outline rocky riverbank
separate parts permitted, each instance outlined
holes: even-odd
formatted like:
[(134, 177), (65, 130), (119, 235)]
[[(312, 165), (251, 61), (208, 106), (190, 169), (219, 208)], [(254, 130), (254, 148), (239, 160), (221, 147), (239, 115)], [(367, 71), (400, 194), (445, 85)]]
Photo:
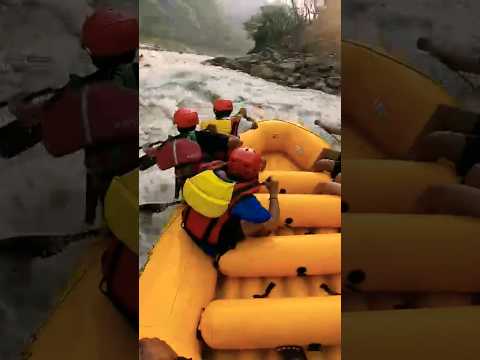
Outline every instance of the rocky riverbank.
[(329, 94), (340, 95), (341, 89), (340, 65), (332, 58), (321, 58), (312, 54), (300, 52), (291, 52), (283, 54), (273, 49), (267, 49), (261, 52), (235, 58), (219, 57), (207, 60), (204, 64), (218, 66), (247, 73), (253, 76), (277, 83), (278, 84), (295, 88), (319, 90)]

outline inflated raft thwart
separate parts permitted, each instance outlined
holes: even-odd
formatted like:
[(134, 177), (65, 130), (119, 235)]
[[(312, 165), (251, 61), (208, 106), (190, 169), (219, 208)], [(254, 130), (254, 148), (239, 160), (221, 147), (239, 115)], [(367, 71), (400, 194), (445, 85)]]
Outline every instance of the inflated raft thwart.
[[(323, 149), (330, 148), (330, 145), (316, 134), (308, 130), (297, 124), (274, 120), (259, 122), (258, 129), (244, 133), (241, 138), (245, 146), (252, 147), (263, 154), (274, 153), (282, 153), (292, 162), (301, 169), (306, 170), (311, 169), (315, 161)], [(286, 170), (284, 169), (273, 169), (276, 170)]]
[(287, 344), (294, 344), (298, 346), (306, 346), (310, 344), (321, 344), (325, 346), (339, 345), (341, 340), (341, 305), (340, 296), (321, 297), (266, 299), (216, 300), (209, 304), (202, 315), (199, 328), (203, 339), (213, 349), (251, 349), (274, 348)]
[(280, 236), (252, 239), (239, 243), (235, 249), (228, 252), (221, 257), (219, 263), (220, 271), (227, 276), (240, 277), (285, 276), (295, 276), (299, 274), (314, 275), (337, 274), (341, 272), (341, 234), (317, 234), (313, 235)]
[(351, 212), (399, 213), (414, 213), (416, 203), (420, 195), (431, 185), (455, 184), (459, 182), (453, 167), (437, 163), (414, 162), (398, 160), (359, 159), (353, 160), (344, 159), (343, 163), (344, 169), (344, 181), (342, 191), (342, 200), (348, 203)]
[(345, 281), (352, 281), (359, 290), (367, 291), (416, 292), (439, 292), (444, 291), (476, 293), (480, 291), (480, 229), (480, 219), (445, 215), (401, 215), (379, 214), (343, 214), (342, 260), (343, 264), (342, 274)]
[[(290, 194), (280, 194), (278, 197), (280, 209), (280, 221), (290, 226), (297, 227), (316, 227), (341, 228), (341, 201), (340, 197), (331, 195)], [(255, 194), (256, 197), (263, 206), (268, 209), (269, 203), (269, 194)]]
[[(323, 173), (303, 171), (263, 171), (260, 175), (259, 180), (262, 182), (266, 180), (270, 177), (278, 181), (279, 183), (279, 190), (281, 194), (308, 194), (313, 193), (318, 184), (328, 182), (332, 180), (329, 174)], [(268, 192), (265, 187), (261, 187), (260, 192), (264, 193)]]

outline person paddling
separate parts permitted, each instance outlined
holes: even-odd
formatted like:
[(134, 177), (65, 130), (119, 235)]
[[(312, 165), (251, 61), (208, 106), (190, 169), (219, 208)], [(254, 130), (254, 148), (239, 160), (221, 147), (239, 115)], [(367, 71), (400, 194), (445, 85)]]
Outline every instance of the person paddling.
[(341, 153), (329, 149), (325, 149), (318, 157), (313, 166), (312, 170), (316, 172), (323, 172), (325, 171), (330, 173), (333, 181), (318, 184), (313, 193), (324, 194), (341, 196)]
[(238, 113), (232, 116), (233, 108), (233, 103), (231, 100), (221, 99), (216, 99), (213, 104), (213, 109), (215, 116), (215, 121), (207, 121), (203, 123), (206, 124), (206, 129), (214, 132), (237, 136), (242, 133), (250, 129), (257, 129), (258, 125), (256, 121), (248, 116), (245, 108), (241, 108)]
[(136, 17), (111, 8), (98, 9), (84, 21), (81, 36), (82, 46), (90, 56), (93, 64), (97, 67), (97, 71), (85, 77), (71, 75), (69, 83), (48, 100), (37, 105), (23, 101), (24, 96), (18, 96), (9, 103), (9, 110), (25, 128), (32, 129), (32, 133), (41, 133), (39, 138), (49, 153), (55, 157), (67, 155), (82, 149), (85, 151), (86, 181), (86, 202), (85, 223), (94, 224), (98, 201), (103, 202), (104, 196), (113, 177), (127, 173), (138, 166), (138, 156), (136, 152), (138, 147), (138, 64), (135, 59), (138, 48), (138, 22)]
[(227, 162), (215, 162), (204, 165), (203, 170), (197, 175), (186, 182), (183, 191), (185, 201), (187, 205), (182, 214), (183, 228), (204, 252), (212, 256), (220, 255), (233, 248), (247, 236), (265, 236), (272, 232), (278, 225), (280, 212), (278, 200), (279, 186), (278, 181), (269, 178), (264, 184), (270, 193), (269, 210), (264, 209), (254, 195), (261, 186), (258, 180), (259, 173), (265, 168), (266, 163), (260, 154), (252, 149), (243, 147), (232, 151)]
[(208, 162), (216, 160), (225, 160), (225, 158), (230, 151), (242, 145), (242, 143), (239, 138), (222, 134), (213, 133), (205, 130), (197, 131), (196, 128), (199, 122), (198, 113), (188, 108), (180, 108), (174, 114), (173, 121), (180, 135), (171, 137), (165, 141), (162, 145), (156, 148), (150, 147), (145, 149), (146, 154), (155, 160), (161, 170), (165, 170), (175, 166), (176, 185), (175, 186), (175, 198), (178, 198), (181, 190), (186, 180), (198, 172), (198, 165), (203, 162)]

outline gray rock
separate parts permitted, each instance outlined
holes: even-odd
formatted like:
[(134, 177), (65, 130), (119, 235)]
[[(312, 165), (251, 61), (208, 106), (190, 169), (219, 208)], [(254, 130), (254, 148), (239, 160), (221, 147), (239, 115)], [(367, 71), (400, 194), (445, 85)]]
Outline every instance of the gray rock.
[(327, 87), (324, 81), (318, 81), (314, 84), (313, 88), (316, 90), (320, 90), (322, 91)]
[(335, 95), (339, 94), (338, 93), (338, 91), (334, 89), (327, 87), (325, 87), (322, 91), (328, 94)]
[(304, 63), (308, 66), (314, 66), (319, 64), (320, 63), (320, 59), (318, 57), (310, 56), (308, 57), (306, 57)]
[(312, 79), (306, 78), (304, 78), (300, 80), (299, 83), (302, 88), (309, 88), (312, 84), (313, 86), (312, 82)]
[(278, 66), (280, 69), (288, 73), (290, 73), (294, 72), (297, 66), (295, 62), (282, 62), (284, 63), (280, 63)]
[(264, 64), (259, 64), (261, 65), (253, 65), (251, 68), (251, 74), (258, 77), (268, 79), (272, 79), (275, 75), (275, 74), (271, 68)]
[(225, 57), (217, 57), (209, 61), (213, 62), (211, 63), (219, 64), (223, 64), (227, 62), (228, 62), (229, 59)]
[(320, 64), (316, 64), (314, 68), (315, 68), (315, 70), (321, 73), (329, 72), (329, 71), (333, 70), (333, 66), (329, 64), (325, 63), (318, 63)]
[(275, 73), (275, 77), (283, 82), (289, 81), (288, 80), (288, 76), (286, 74), (282, 73)]
[(330, 77), (325, 80), (327, 81), (325, 81), (328, 86), (334, 89), (337, 89), (341, 87), (341, 81), (340, 77)]

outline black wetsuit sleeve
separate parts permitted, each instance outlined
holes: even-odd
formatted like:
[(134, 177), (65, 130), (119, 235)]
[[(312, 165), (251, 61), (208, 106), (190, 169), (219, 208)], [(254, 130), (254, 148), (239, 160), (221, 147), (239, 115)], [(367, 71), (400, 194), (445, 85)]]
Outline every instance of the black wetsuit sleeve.
[(332, 178), (335, 178), (341, 171), (341, 154), (338, 159), (338, 160), (335, 161), (335, 164), (331, 174)]
[(480, 136), (466, 136), (466, 144), (461, 159), (457, 165), (457, 171), (461, 176), (465, 176), (470, 170), (474, 166), (480, 162)]
[(202, 149), (202, 151), (207, 153), (211, 155), (217, 152), (226, 152), (228, 149), (228, 144), (229, 138), (227, 135), (219, 134), (215, 134), (208, 131), (196, 131), (196, 138), (198, 143)]

